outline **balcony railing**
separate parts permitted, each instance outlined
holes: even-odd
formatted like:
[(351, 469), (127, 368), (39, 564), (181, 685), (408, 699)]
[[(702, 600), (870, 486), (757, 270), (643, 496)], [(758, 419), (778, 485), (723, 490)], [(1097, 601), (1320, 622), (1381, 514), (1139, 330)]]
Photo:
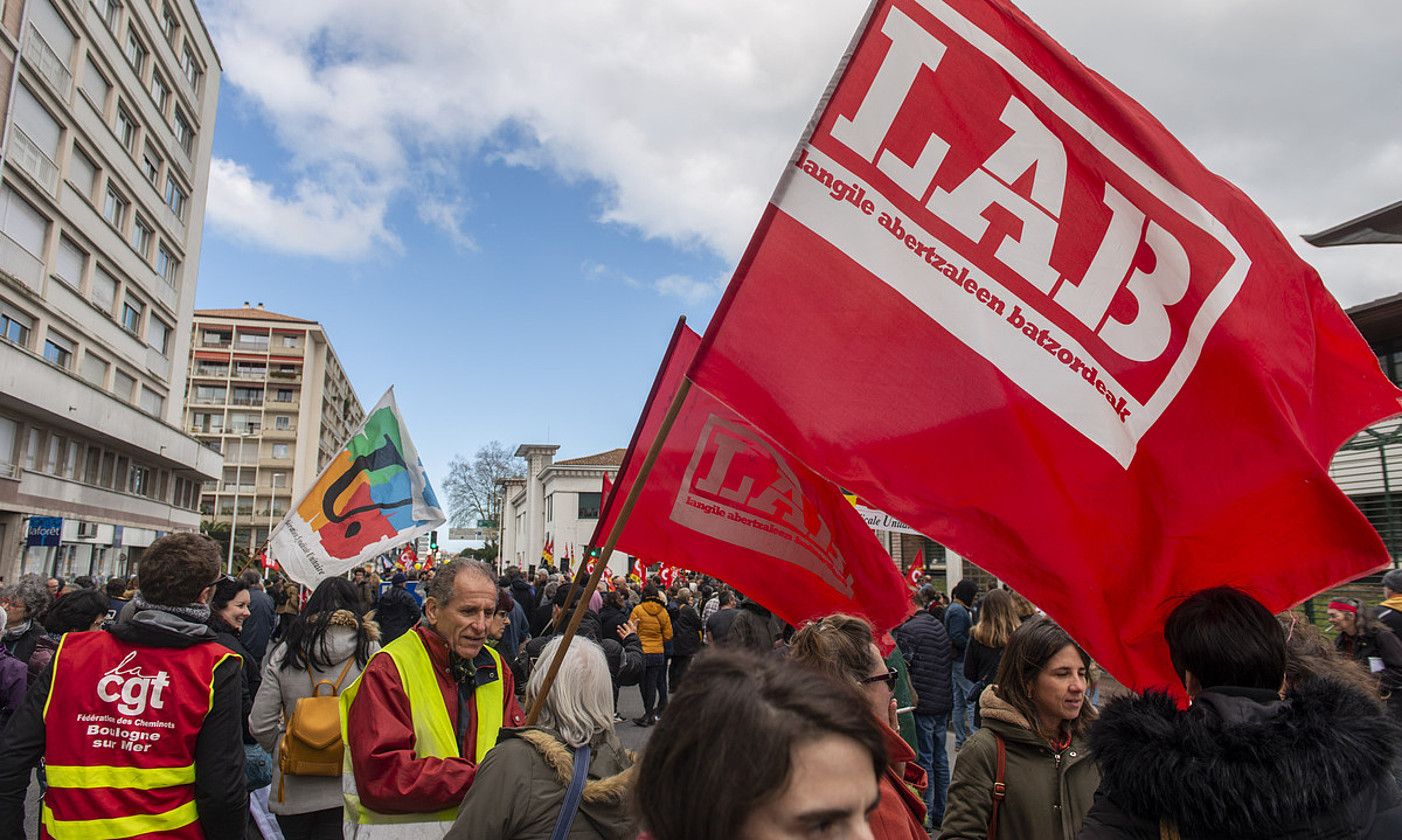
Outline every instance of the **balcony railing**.
[(35, 26), (31, 23), (28, 29), (26, 40), (23, 49), (23, 55), (59, 95), (66, 98), (71, 85), (72, 75), (64, 63), (43, 37)]
[(30, 175), (51, 194), (56, 194), (58, 183), (58, 168), (52, 159), (16, 124), (12, 124), (10, 160)]
[(197, 365), (194, 371), (194, 375), (202, 377), (226, 378), (230, 370), (226, 367), (218, 367)]
[(196, 395), (193, 400), (194, 404), (201, 405), (223, 405), (226, 401), (226, 396), (221, 394), (214, 396), (204, 396)]
[(234, 376), (239, 379), (254, 380), (262, 380), (266, 378), (267, 374), (266, 369), (243, 368), (235, 369)]
[(236, 396), (229, 401), (231, 405), (246, 406), (257, 406), (263, 404), (263, 397), (260, 395), (256, 397)]

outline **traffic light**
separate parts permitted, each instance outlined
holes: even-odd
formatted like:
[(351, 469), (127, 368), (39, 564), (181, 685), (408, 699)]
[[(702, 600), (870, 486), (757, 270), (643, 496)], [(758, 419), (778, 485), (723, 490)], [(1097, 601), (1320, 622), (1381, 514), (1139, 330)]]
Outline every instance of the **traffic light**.
[(594, 547), (589, 550), (589, 555), (591, 559), (597, 559), (600, 555), (600, 547)]
[(429, 547), (431, 551), (436, 551), (438, 548), (438, 536), (436, 530), (432, 530), (430, 533)]

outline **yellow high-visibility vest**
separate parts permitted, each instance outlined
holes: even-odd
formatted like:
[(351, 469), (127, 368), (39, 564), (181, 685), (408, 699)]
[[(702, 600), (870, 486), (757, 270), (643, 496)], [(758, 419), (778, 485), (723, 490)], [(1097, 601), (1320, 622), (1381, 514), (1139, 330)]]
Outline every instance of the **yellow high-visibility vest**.
[[(394, 663), (409, 703), (415, 737), (414, 754), (416, 758), (461, 758), (456, 734), (442, 696), (429, 654), (420, 635), (411, 629), (377, 652), (375, 656), (388, 655)], [(439, 823), (440, 834), (445, 833), (457, 817), (459, 805), (431, 813), (385, 814), (371, 810), (362, 804), (355, 789), (351, 758), (352, 745), (347, 732), (349, 712), (357, 696), (360, 683), (369, 667), (368, 662), (366, 668), (340, 696), (342, 736), (345, 744), (343, 781), (346, 822), (354, 827), (415, 825), (419, 831), (429, 827), (424, 824)], [(484, 647), (497, 667), (498, 680), (476, 687), (476, 735), (474, 761), (479, 764), (496, 742), (503, 720), (504, 693), (503, 664), (499, 655), (489, 647)], [(356, 830), (356, 838), (381, 833)]]

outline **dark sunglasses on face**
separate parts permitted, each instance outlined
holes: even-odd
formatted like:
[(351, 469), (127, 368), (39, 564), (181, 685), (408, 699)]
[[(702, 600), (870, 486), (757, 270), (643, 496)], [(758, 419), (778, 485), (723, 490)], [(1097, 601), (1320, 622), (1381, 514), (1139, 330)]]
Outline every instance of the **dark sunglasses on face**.
[(883, 673), (867, 677), (861, 680), (861, 684), (865, 685), (880, 682), (886, 683), (888, 687), (893, 687), (897, 677), (897, 672), (887, 670)]

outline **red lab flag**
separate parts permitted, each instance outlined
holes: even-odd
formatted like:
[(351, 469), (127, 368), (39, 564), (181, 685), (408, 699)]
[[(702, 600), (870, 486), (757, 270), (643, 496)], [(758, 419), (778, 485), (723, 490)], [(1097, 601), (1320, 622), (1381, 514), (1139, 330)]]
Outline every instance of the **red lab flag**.
[(908, 575), (908, 580), (912, 586), (918, 587), (922, 578), (924, 577), (925, 561), (923, 554), (923, 549), (919, 549), (910, 567)]
[(1375, 531), (1327, 475), (1336, 447), (1364, 425), (1400, 411), (1399, 396), (1344, 313), (1261, 210), (1232, 185), (1209, 171), (1136, 102), (1082, 65), (1005, 0), (876, 0), (785, 173), (712, 321), (689, 377), (804, 463), (1002, 578), (1065, 626), (1111, 673), (1134, 688), (1178, 685), (1161, 635), (1175, 597), (1221, 583), (1242, 586), (1275, 611), (1387, 562)]
[[(865, 615), (881, 631), (897, 625), (909, 612), (908, 591), (894, 562), (837, 486), (817, 475), (704, 391), (691, 387), (618, 542), (618, 549), (641, 556), (675, 558), (689, 569), (721, 578), (792, 624), (839, 611)], [(699, 345), (699, 336), (681, 324), (674, 335), (616, 482), (619, 497), (630, 490)], [(608, 534), (622, 502), (603, 511), (598, 532)]]

